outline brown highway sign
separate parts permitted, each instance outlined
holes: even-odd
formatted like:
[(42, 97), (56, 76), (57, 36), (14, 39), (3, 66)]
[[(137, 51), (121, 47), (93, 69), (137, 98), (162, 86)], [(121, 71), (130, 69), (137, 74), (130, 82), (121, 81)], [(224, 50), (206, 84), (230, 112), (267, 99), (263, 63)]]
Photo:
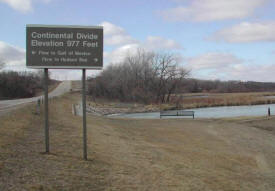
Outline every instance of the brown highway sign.
[(27, 25), (26, 30), (26, 35), (27, 39), (26, 46), (26, 54), (27, 62), (26, 64), (28, 68), (55, 68), (82, 69), (102, 69), (103, 65), (103, 27), (97, 26), (84, 26), (42, 25)]

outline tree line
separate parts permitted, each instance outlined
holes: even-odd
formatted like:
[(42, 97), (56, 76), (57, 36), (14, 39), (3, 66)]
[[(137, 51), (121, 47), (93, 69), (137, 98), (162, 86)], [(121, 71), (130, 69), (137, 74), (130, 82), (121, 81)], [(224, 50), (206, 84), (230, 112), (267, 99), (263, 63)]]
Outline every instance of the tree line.
[[(1, 71), (3, 72), (0, 72), (0, 99), (6, 99), (21, 98), (34, 97), (37, 92), (38, 91), (42, 91), (43, 89), (43, 71), (37, 72), (38, 73), (28, 72), (4, 71)], [(50, 79), (50, 83), (53, 83), (52, 79), (51, 81)]]
[(269, 82), (265, 82), (245, 81), (247, 82), (241, 81), (231, 81), (209, 80), (189, 79), (185, 79), (183, 83), (180, 86), (177, 93), (204, 93), (202, 92), (211, 93), (228, 93), (249, 92), (258, 92), (271, 91), (275, 91), (275, 83)]
[(148, 103), (151, 102), (162, 103), (169, 102), (171, 96), (190, 72), (180, 66), (180, 61), (175, 54), (163, 53), (149, 52), (138, 50), (136, 54), (127, 56), (122, 62), (110, 65), (100, 73), (100, 75), (95, 78), (90, 78), (88, 88), (89, 94), (95, 97), (104, 97), (110, 99), (117, 99), (121, 101), (132, 101)]

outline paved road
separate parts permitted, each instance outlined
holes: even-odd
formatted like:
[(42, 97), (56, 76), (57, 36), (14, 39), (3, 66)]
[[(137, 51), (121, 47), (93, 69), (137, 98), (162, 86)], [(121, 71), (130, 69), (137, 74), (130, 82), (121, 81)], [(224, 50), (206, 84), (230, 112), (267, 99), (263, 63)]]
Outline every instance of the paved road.
[[(25, 98), (23, 99), (7, 100), (0, 101), (0, 115), (2, 115), (15, 108), (24, 104), (37, 101), (37, 100), (42, 98), (44, 96), (37, 96), (39, 97)], [(49, 94), (49, 98), (50, 98), (54, 97), (59, 96), (70, 91), (71, 87), (71, 81), (63, 81), (58, 87), (51, 92)]]

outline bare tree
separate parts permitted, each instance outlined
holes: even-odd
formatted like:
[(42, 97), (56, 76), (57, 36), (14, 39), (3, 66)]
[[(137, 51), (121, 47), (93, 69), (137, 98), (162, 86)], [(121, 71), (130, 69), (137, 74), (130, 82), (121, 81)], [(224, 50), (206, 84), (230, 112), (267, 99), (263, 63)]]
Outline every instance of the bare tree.
[(176, 55), (167, 53), (160, 53), (155, 55), (154, 60), (154, 64), (155, 71), (157, 78), (155, 86), (157, 93), (156, 98), (157, 102), (168, 102), (170, 99), (171, 94), (174, 92), (180, 83), (189, 73), (189, 71), (180, 66), (180, 61)]
[(43, 88), (42, 87), (40, 81), (36, 74), (28, 72), (5, 71), (0, 73), (0, 99), (3, 98), (7, 99), (10, 98), (19, 98), (30, 97), (34, 96), (36, 91)]

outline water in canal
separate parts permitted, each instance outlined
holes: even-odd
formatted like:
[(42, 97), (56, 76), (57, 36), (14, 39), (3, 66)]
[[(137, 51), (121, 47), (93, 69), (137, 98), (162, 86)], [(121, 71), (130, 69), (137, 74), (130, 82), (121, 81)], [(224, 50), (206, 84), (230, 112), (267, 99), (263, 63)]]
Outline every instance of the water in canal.
[[(202, 108), (194, 109), (190, 109), (190, 111), (194, 111), (195, 113), (195, 118), (222, 118), (230, 117), (251, 116), (263, 116), (267, 115), (268, 111), (268, 107), (270, 107), (271, 111), (271, 115), (275, 115), (275, 104), (267, 104), (265, 105), (241, 106), (237, 106), (217, 107)], [(140, 118), (147, 119), (160, 118), (160, 113), (158, 112), (152, 112), (148, 113), (142, 113), (122, 114), (118, 114), (110, 115), (110, 117), (127, 118)], [(179, 118), (177, 117), (168, 117), (171, 118)]]

